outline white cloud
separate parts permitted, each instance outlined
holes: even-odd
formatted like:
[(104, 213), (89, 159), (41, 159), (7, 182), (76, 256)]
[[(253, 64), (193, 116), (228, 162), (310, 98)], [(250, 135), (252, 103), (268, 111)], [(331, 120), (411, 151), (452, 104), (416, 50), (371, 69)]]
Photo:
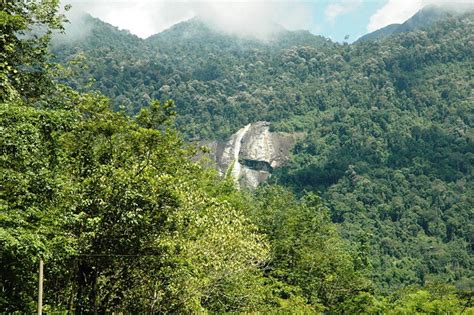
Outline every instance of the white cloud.
[(313, 10), (309, 9), (315, 5), (308, 1), (290, 0), (209, 0), (205, 1), (195, 0), (137, 0), (133, 1), (117, 0), (62, 0), (63, 4), (71, 3), (74, 8), (85, 11), (98, 18), (122, 29), (126, 29), (141, 37), (146, 37), (164, 30), (177, 23), (198, 15), (204, 17), (224, 31), (260, 36), (270, 32), (270, 21), (274, 21), (289, 29), (309, 29), (313, 23)]
[(454, 7), (457, 6), (461, 6), (465, 7), (473, 4), (473, 0), (459, 0), (455, 1), (449, 0), (388, 0), (386, 4), (370, 17), (370, 21), (366, 29), (370, 32), (374, 31), (390, 24), (398, 23), (402, 23), (408, 19), (425, 6), (434, 4), (435, 5), (441, 5)]
[(104, 21), (120, 28), (128, 30), (136, 35), (144, 38), (170, 27), (174, 24), (193, 17), (195, 13), (193, 9), (190, 5), (189, 1), (175, 1), (177, 2), (165, 1), (139, 0), (134, 1), (116, 0), (112, 1), (108, 0), (98, 0), (94, 1), (88, 0), (62, 0), (63, 4), (71, 3), (74, 11), (84, 11)]
[(329, 22), (334, 23), (336, 18), (340, 16), (348, 13), (353, 11), (359, 7), (362, 3), (362, 0), (341, 0), (327, 6), (324, 13), (325, 17)]

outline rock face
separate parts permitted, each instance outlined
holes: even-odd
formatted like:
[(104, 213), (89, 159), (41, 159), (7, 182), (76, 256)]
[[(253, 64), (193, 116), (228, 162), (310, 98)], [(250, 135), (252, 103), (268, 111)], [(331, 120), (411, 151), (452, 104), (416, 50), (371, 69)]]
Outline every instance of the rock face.
[(273, 169), (281, 166), (288, 162), (289, 158), (289, 153), (296, 141), (297, 136), (292, 134), (282, 133), (270, 132), (268, 122), (257, 122), (243, 127), (234, 134), (225, 142), (215, 142), (208, 145), (212, 152), (213, 157), (221, 174), (225, 174), (230, 171), (238, 186), (240, 187), (255, 188), (270, 177)]

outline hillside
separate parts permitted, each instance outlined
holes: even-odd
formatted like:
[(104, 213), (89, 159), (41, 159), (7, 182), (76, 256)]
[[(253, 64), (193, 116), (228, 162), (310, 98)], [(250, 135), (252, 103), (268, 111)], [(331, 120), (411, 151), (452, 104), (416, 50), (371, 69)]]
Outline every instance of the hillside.
[[(308, 33), (281, 31), (275, 39), (265, 42), (231, 36), (213, 31), (197, 19), (181, 23), (162, 33), (139, 42), (130, 34), (121, 45), (105, 42), (99, 48), (94, 45), (99, 30), (79, 45), (73, 53), (67, 47), (57, 52), (61, 56), (71, 58), (80, 51), (84, 54), (88, 70), (80, 72), (76, 85), (81, 86), (91, 74), (96, 80), (93, 86), (112, 98), (114, 106), (124, 105), (131, 113), (151, 99), (175, 99), (178, 113), (177, 127), (189, 139), (224, 138), (250, 122), (271, 121), (273, 130), (288, 132), (304, 132), (307, 136), (294, 147), (292, 164), (274, 173), (273, 181), (292, 188), (295, 192), (318, 191), (330, 206), (332, 219), (338, 224), (345, 237), (353, 241), (365, 240), (371, 249), (373, 277), (382, 290), (389, 290), (408, 284), (447, 281), (465, 288), (472, 287), (472, 226), (462, 222), (472, 222), (473, 188), (472, 178), (473, 70), (473, 15), (449, 16), (435, 23), (432, 14), (424, 10), (403, 25), (434, 23), (430, 29), (398, 34), (387, 40), (339, 45)], [(107, 28), (110, 33), (123, 34), (117, 30)], [(98, 30), (102, 22), (95, 21)]]

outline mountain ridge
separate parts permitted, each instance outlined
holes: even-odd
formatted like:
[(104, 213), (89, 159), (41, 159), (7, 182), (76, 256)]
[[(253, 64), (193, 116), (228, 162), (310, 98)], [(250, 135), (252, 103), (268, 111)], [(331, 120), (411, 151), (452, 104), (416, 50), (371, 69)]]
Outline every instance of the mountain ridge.
[(455, 15), (459, 15), (474, 10), (474, 5), (467, 5), (466, 3), (464, 12), (461, 8), (456, 8), (448, 6), (436, 5), (429, 5), (424, 7), (403, 23), (396, 23), (388, 25), (372, 32), (364, 35), (354, 42), (357, 43), (373, 40), (378, 40), (396, 34), (409, 32), (428, 27), (444, 18)]
[[(187, 39), (200, 38), (212, 35), (244, 42), (251, 42), (255, 44), (271, 45), (281, 41), (286, 42), (293, 36), (298, 38), (298, 43), (308, 42), (311, 44), (318, 42), (324, 42), (328, 43), (332, 40), (321, 35), (316, 35), (306, 30), (288, 30), (277, 23), (272, 23), (272, 31), (269, 36), (260, 38), (256, 36), (221, 30), (210, 22), (199, 16), (196, 16), (184, 21), (179, 22), (157, 33), (144, 38), (139, 37), (128, 30), (120, 28), (104, 21), (85, 12), (75, 13), (65, 28), (65, 34), (56, 33), (53, 37), (53, 45), (60, 45), (62, 41), (68, 44), (73, 41), (73, 37), (78, 37), (74, 42), (87, 39), (94, 32), (105, 33), (115, 35), (112, 37), (127, 37), (134, 38), (137, 42), (152, 43), (159, 41), (164, 38), (181, 39)], [(84, 30), (76, 30), (82, 28)]]

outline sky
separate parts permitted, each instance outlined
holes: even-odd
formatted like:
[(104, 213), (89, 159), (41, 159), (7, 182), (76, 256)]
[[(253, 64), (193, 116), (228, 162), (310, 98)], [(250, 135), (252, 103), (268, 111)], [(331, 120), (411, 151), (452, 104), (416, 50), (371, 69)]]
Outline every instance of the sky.
[[(71, 4), (75, 10), (85, 11), (96, 17), (121, 29), (125, 29), (138, 36), (144, 38), (162, 31), (179, 22), (184, 21), (198, 15), (205, 18), (224, 31), (260, 36), (264, 36), (269, 30), (267, 21), (273, 21), (290, 30), (305, 29), (316, 35), (322, 35), (338, 42), (346, 41), (351, 42), (363, 35), (393, 23), (402, 23), (426, 5), (433, 4), (445, 4), (453, 2), (446, 0), (296, 0), (136, 0), (62, 0), (62, 4)], [(470, 2), (474, 0), (456, 0), (462, 2)]]

